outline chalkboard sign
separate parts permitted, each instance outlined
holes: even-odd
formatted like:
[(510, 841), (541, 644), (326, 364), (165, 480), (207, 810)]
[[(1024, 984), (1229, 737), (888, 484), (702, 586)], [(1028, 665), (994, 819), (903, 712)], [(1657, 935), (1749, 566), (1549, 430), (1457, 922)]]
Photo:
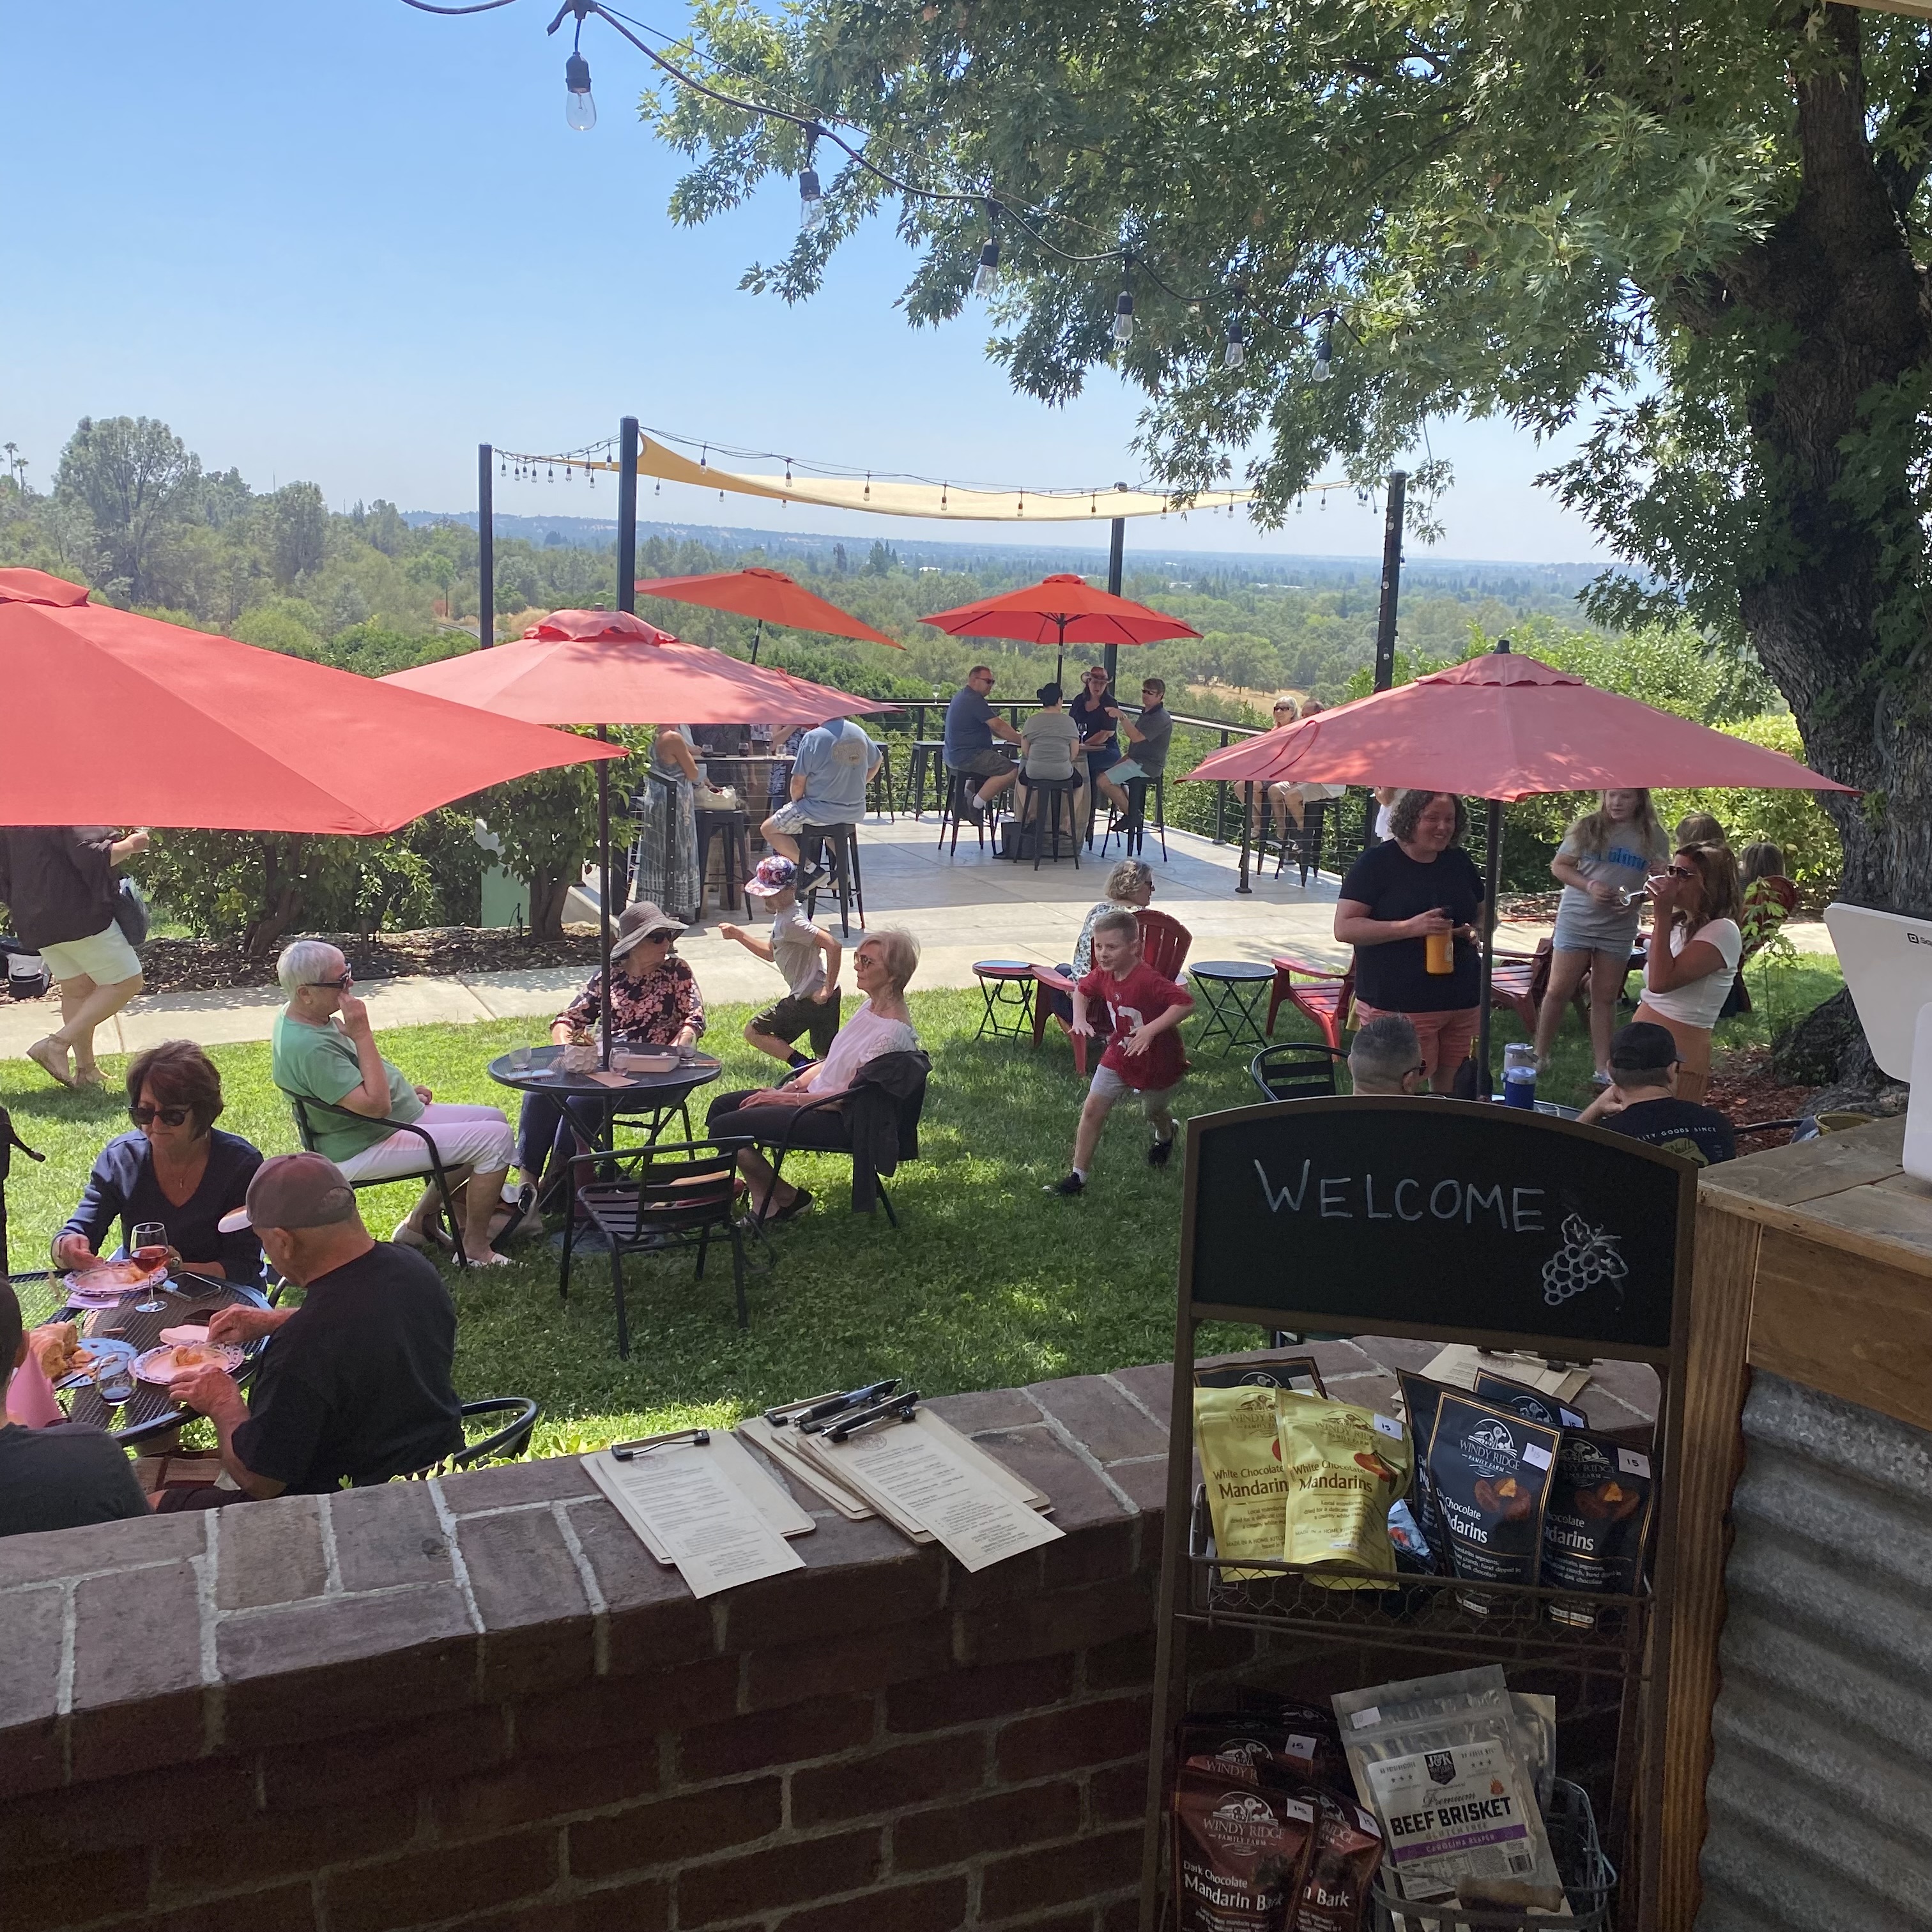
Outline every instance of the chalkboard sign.
[(1696, 1171), (1690, 1163), (1602, 1130), (1496, 1105), (1427, 1100), (1347, 1098), (1294, 1101), (1198, 1117), (1189, 1123), (1181, 1276), (1183, 1310), (1249, 1310), (1273, 1326), (1559, 1344), (1570, 1353), (1664, 1356), (1671, 1347), (1681, 1244), (1686, 1254)]

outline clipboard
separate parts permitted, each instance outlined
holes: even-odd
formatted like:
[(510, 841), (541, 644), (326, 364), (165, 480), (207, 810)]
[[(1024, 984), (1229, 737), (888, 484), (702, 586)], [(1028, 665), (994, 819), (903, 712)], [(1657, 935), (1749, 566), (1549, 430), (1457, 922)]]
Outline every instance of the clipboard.
[[(713, 1430), (704, 1445), (693, 1444), (682, 1431), (659, 1438), (667, 1444), (680, 1444), (692, 1453), (708, 1455), (721, 1475), (746, 1496), (757, 1511), (779, 1536), (788, 1539), (808, 1534), (816, 1528), (815, 1522), (759, 1466), (756, 1460), (728, 1432)], [(660, 1565), (674, 1568), (674, 1559), (655, 1536), (644, 1517), (633, 1508), (616, 1479), (617, 1467), (608, 1448), (581, 1456), (582, 1465)], [(648, 1438), (638, 1445), (640, 1449), (653, 1446)]]
[(736, 1432), (753, 1443), (783, 1471), (820, 1497), (848, 1521), (872, 1520), (878, 1514), (855, 1491), (850, 1489), (830, 1469), (807, 1460), (798, 1450), (796, 1432), (775, 1428), (760, 1414), (746, 1418), (736, 1426)]

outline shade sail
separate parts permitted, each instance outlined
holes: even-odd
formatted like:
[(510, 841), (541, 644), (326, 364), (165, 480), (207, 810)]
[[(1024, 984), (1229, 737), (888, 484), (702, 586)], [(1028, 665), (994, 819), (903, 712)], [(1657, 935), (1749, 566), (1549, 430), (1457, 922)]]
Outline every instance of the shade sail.
[(904, 646), (850, 613), (808, 591), (785, 573), (760, 566), (736, 572), (637, 581), (636, 592), (739, 614), (782, 626), (876, 643), (899, 650)]
[(92, 602), (85, 588), (31, 569), (0, 572), (0, 824), (96, 824), (350, 835), (386, 833), (448, 802), (536, 771), (610, 755), (595, 743), (269, 650)]
[[(853, 477), (740, 474), (678, 454), (646, 434), (640, 439), (640, 474), (740, 495), (848, 509), (946, 520), (1034, 522), (1082, 520), (1097, 524), (1114, 518), (1166, 514), (1171, 511), (1224, 509), (1250, 500), (1252, 491), (1204, 491), (1190, 499), (1127, 488), (1042, 491), (963, 489), (946, 484)], [(586, 464), (585, 467), (612, 468), (615, 465)]]
[(876, 702), (680, 640), (627, 612), (566, 610), (554, 613), (526, 631), (523, 640), (393, 674), (380, 682), (509, 717), (549, 724), (772, 724), (789, 726), (814, 725), (831, 718), (891, 710), (892, 700)]
[(1088, 584), (1080, 575), (1057, 573), (1032, 586), (920, 619), (954, 636), (998, 638), (1062, 648), (1069, 644), (1136, 645), (1202, 634), (1183, 621)]
[(1510, 801), (1530, 796), (1611, 788), (1852, 790), (1779, 753), (1588, 683), (1504, 646), (1395, 688), (1364, 698), (1213, 753), (1187, 777), (1258, 783), (1284, 781), (1402, 786)]

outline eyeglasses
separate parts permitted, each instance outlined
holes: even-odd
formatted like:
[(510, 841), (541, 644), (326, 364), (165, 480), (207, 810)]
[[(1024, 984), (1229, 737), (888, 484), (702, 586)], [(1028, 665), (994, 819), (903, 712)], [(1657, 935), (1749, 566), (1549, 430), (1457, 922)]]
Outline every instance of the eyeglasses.
[(1293, 707), (1288, 705), (1278, 704), (1273, 707), (1275, 715), (1280, 715), (1292, 711)]
[(1694, 879), (1700, 876), (1694, 868), (1673, 866), (1666, 868), (1666, 876), (1682, 879)]
[(652, 944), (669, 944), (674, 942), (679, 935), (675, 931), (658, 931), (646, 934), (644, 943)]
[(142, 1104), (136, 1104), (128, 1108), (129, 1117), (137, 1126), (145, 1128), (158, 1120), (164, 1126), (172, 1128), (180, 1126), (190, 1118), (191, 1109), (183, 1107), (157, 1108)]
[(1106, 674), (1103, 672), (1093, 672), (1084, 675), (1084, 681), (1089, 682), (1097, 682), (1105, 683), (1107, 680)]
[(308, 983), (316, 987), (340, 991), (344, 989), (352, 983), (353, 976), (351, 971), (346, 970), (338, 979), (322, 980)]

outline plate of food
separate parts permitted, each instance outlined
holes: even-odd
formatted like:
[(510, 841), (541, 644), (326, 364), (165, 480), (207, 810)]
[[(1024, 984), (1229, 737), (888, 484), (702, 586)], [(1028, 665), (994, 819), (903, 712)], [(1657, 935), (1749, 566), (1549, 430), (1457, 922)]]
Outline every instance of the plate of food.
[(50, 1383), (57, 1387), (88, 1375), (98, 1358), (98, 1350), (92, 1342), (82, 1344), (76, 1322), (50, 1322), (28, 1332), (28, 1343), (34, 1357)]
[(142, 1381), (165, 1386), (176, 1378), (204, 1367), (216, 1367), (231, 1372), (243, 1363), (244, 1350), (232, 1345), (206, 1342), (165, 1345), (148, 1350), (134, 1358), (134, 1373)]
[(85, 1306), (110, 1306), (130, 1293), (146, 1289), (166, 1280), (167, 1267), (129, 1259), (102, 1263), (67, 1274), (62, 1284), (74, 1304)]

